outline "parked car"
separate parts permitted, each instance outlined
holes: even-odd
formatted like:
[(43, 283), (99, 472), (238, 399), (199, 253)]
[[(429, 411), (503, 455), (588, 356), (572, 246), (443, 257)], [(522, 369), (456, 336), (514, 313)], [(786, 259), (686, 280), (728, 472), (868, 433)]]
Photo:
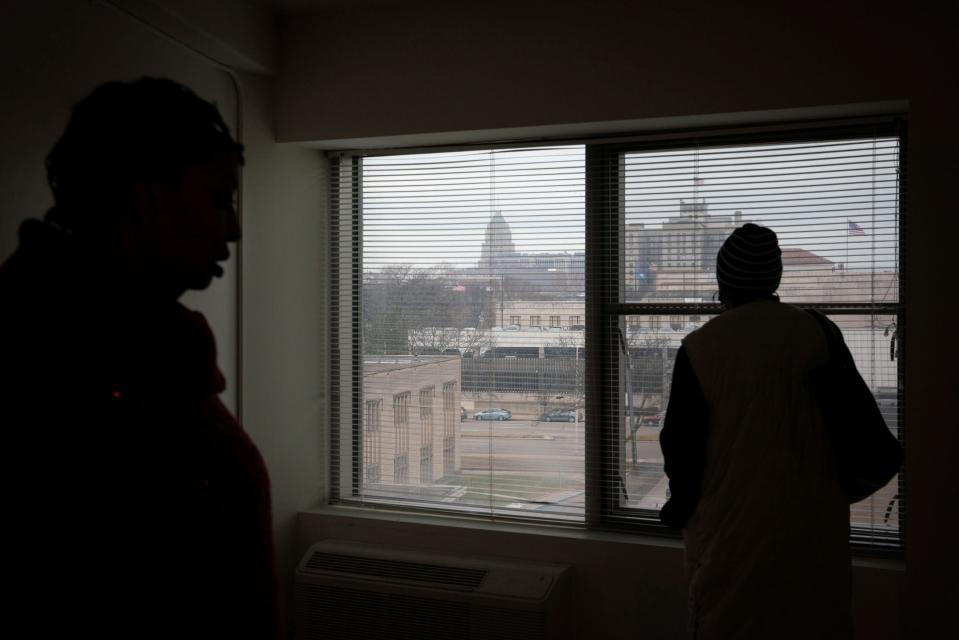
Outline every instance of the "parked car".
[(544, 422), (576, 422), (576, 411), (573, 409), (554, 409), (541, 415), (538, 420)]
[(663, 426), (662, 425), (664, 414), (662, 413), (653, 414), (645, 415), (640, 418), (640, 423), (641, 425), (657, 427)]
[(493, 420), (502, 421), (511, 419), (512, 415), (509, 410), (498, 408), (488, 408), (480, 411), (474, 414), (474, 420)]

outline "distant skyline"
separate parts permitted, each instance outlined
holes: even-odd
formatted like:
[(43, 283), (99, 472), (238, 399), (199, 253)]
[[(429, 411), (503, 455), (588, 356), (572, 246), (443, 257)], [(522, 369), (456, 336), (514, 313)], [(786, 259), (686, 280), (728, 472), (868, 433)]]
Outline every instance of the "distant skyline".
[[(680, 201), (705, 200), (710, 215), (730, 215), (741, 210), (743, 219), (775, 229), (783, 247), (803, 248), (835, 262), (849, 262), (851, 269), (871, 264), (879, 268), (894, 268), (898, 249), (898, 141), (892, 138), (866, 140), (634, 153), (625, 155), (625, 221), (655, 227), (679, 215)], [(363, 159), (364, 267), (372, 271), (391, 264), (469, 268), (479, 265), (486, 224), (497, 211), (509, 225), (516, 251), (524, 254), (585, 251), (585, 147), (578, 146), (544, 148), (470, 151), (368, 157)], [(850, 220), (864, 233), (849, 235)]]

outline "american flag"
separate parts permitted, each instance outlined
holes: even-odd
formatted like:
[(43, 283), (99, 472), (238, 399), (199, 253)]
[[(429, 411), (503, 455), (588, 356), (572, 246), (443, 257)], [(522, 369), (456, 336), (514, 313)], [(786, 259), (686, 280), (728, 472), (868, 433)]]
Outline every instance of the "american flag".
[(850, 220), (847, 220), (848, 226), (847, 231), (847, 235), (854, 236), (862, 236), (866, 235), (864, 230), (856, 223)]

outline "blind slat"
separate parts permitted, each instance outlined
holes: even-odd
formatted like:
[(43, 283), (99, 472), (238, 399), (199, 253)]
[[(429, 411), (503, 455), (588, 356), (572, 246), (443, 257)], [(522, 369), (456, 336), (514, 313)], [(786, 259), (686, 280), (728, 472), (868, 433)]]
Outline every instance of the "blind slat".
[[(843, 330), (859, 368), (881, 403), (890, 428), (902, 438), (901, 391), (901, 237), (899, 139), (884, 127), (882, 135), (852, 134), (847, 138), (789, 140), (679, 147), (674, 138), (666, 150), (615, 143), (342, 156), (332, 164), (334, 346), (336, 436), (331, 454), (337, 501), (508, 518), (582, 522), (604, 526), (650, 524), (667, 497), (658, 433), (668, 397), (673, 358), (683, 337), (716, 315), (715, 254), (733, 228), (750, 221), (775, 229), (783, 249), (782, 301), (822, 308)], [(898, 478), (869, 501), (853, 506), (851, 518), (855, 538), (878, 547), (897, 546), (903, 506)], [(588, 314), (621, 332), (608, 351), (586, 341)], [(599, 384), (624, 391), (619, 402), (589, 403), (586, 392)], [(587, 264), (612, 285), (599, 287), (586, 280)], [(606, 190), (602, 198), (587, 198), (587, 183)], [(587, 241), (588, 215), (602, 221)], [(606, 166), (588, 165), (586, 157), (603, 158)]]

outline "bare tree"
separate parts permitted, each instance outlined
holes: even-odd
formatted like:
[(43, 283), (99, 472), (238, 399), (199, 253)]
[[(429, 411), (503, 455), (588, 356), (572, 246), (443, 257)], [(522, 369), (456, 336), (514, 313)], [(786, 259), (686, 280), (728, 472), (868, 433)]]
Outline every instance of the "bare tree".
[[(659, 411), (663, 409), (669, 394), (674, 356), (669, 337), (658, 333), (639, 331), (627, 331), (626, 340), (633, 371), (632, 389), (630, 390), (634, 395), (639, 394), (640, 405), (633, 409), (641, 415), (648, 410)], [(656, 399), (660, 400), (657, 405), (648, 406)]]
[(487, 296), (471, 297), (457, 283), (458, 270), (445, 265), (423, 268), (398, 263), (364, 275), (363, 292), (363, 324), (365, 352), (373, 354), (410, 354), (413, 348), (434, 353), (454, 348), (462, 352), (481, 347), (484, 336), (464, 329), (476, 327), (488, 303)]
[(562, 334), (557, 336), (557, 342), (563, 348), (568, 350), (573, 354), (569, 358), (571, 367), (573, 368), (573, 376), (574, 382), (571, 397), (578, 421), (579, 412), (585, 405), (585, 388), (584, 361), (581, 356), (584, 348), (582, 336), (580, 332), (576, 332), (581, 335)]
[(477, 355), (491, 346), (491, 339), (488, 331), (471, 327), (467, 328), (426, 326), (411, 328), (408, 336), (410, 348), (413, 353), (443, 353), (454, 349), (461, 354), (472, 353)]

